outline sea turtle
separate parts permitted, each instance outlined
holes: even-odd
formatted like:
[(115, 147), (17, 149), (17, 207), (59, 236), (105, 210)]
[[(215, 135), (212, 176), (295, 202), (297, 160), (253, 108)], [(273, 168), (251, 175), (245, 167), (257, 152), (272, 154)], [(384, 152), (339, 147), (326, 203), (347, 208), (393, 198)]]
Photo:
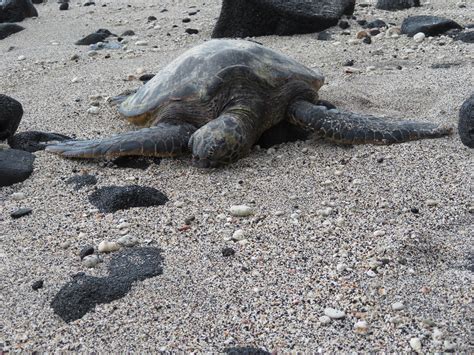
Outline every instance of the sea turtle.
[(178, 156), (190, 151), (193, 157), (193, 164), (199, 167), (213, 167), (232, 162), (248, 154), (263, 132), (284, 121), (306, 128), (338, 143), (351, 144), (367, 143), (380, 144), (390, 144), (425, 138), (436, 138), (449, 134), (452, 129), (429, 123), (406, 121), (395, 121), (371, 116), (345, 112), (319, 105), (317, 93), (324, 81), (323, 75), (317, 70), (310, 69), (290, 58), (251, 41), (239, 40), (211, 40), (189, 50), (173, 61), (135, 93), (121, 103), (119, 110), (130, 122), (149, 127), (103, 139), (65, 142), (48, 146), (46, 150), (66, 157), (89, 158), (141, 155), (168, 157)]

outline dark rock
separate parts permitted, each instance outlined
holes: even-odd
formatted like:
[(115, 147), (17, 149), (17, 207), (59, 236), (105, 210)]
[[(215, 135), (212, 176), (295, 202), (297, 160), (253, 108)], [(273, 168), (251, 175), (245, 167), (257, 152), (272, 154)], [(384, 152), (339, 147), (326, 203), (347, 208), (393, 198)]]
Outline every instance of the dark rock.
[(158, 19), (154, 16), (149, 16), (147, 19), (148, 22), (152, 22), (157, 20)]
[(155, 188), (138, 186), (139, 185), (132, 185), (123, 187), (115, 186), (103, 187), (93, 192), (89, 197), (89, 201), (103, 213), (112, 213), (117, 211), (134, 207), (143, 207), (156, 206), (165, 204), (168, 200), (166, 196)]
[(52, 300), (51, 306), (56, 314), (66, 322), (73, 321), (82, 318), (85, 314), (94, 309), (97, 304), (108, 303), (123, 297), (130, 291), (134, 282), (140, 281), (160, 275), (163, 271), (162, 264), (163, 259), (160, 249), (149, 247), (141, 248), (127, 249), (114, 255), (108, 267), (109, 276), (103, 277), (95, 277), (86, 275), (82, 273), (75, 276), (72, 281), (64, 285)]
[(21, 26), (16, 24), (8, 23), (0, 23), (0, 40), (1, 40), (13, 34), (21, 31), (25, 28)]
[(8, 138), (8, 143), (10, 147), (14, 149), (23, 150), (31, 153), (45, 149), (49, 142), (57, 142), (71, 140), (72, 138), (61, 134), (36, 131), (26, 131), (14, 135), (13, 137)]
[(199, 30), (190, 28), (186, 28), (188, 29), (185, 29), (185, 32), (189, 34), (198, 34), (199, 32)]
[(32, 289), (36, 291), (39, 289), (43, 288), (44, 284), (44, 281), (43, 280), (39, 280), (35, 282), (32, 285)]
[(354, 12), (355, 0), (313, 0), (309, 1), (293, 0), (224, 0), (219, 18), (212, 34), (212, 38), (235, 37), (243, 37), (269, 35), (287, 35), (318, 32), (336, 25), (343, 14), (350, 15)]
[(361, 26), (365, 26), (367, 23), (367, 21), (365, 20), (357, 20), (357, 23)]
[(283, 121), (278, 124), (272, 127), (263, 133), (259, 139), (256, 144), (265, 149), (276, 145), (284, 143), (297, 141), (302, 140), (307, 140), (311, 133), (286, 121)]
[(152, 164), (160, 165), (161, 161), (161, 158), (155, 157), (130, 156), (123, 156), (117, 158), (112, 161), (113, 164), (120, 168), (127, 168), (144, 170), (148, 168)]
[(75, 43), (77, 45), (88, 45), (95, 44), (99, 42), (103, 42), (110, 36), (116, 36), (106, 29), (99, 29), (99, 30), (95, 32), (88, 35)]
[(233, 348), (228, 348), (224, 349), (224, 353), (228, 355), (271, 355), (271, 353), (265, 350), (257, 348), (251, 347), (231, 347)]
[(317, 40), (328, 41), (332, 40), (331, 34), (329, 32), (325, 31), (320, 31), (317, 36)]
[(474, 31), (463, 31), (461, 32), (460, 32), (454, 36), (453, 35), (454, 40), (461, 41), (467, 43), (474, 43)]
[(458, 130), (462, 143), (470, 148), (474, 148), (474, 94), (472, 94), (463, 104), (460, 109), (459, 115)]
[(225, 257), (233, 256), (235, 254), (235, 250), (229, 247), (226, 247), (222, 249), (222, 255)]
[(453, 62), (449, 63), (435, 63), (431, 65), (431, 68), (434, 69), (447, 69), (455, 66), (459, 66), (463, 63), (459, 62)]
[(371, 29), (374, 28), (379, 28), (388, 27), (386, 23), (383, 20), (377, 19), (366, 23), (366, 24), (362, 27)]
[(345, 66), (352, 67), (355, 63), (356, 62), (352, 59), (348, 60), (342, 65)]
[(197, 14), (198, 11), (192, 11), (188, 12), (189, 17), (190, 16), (193, 16)]
[(135, 34), (136, 33), (132, 30), (127, 30), (121, 34), (122, 37), (129, 36), (134, 36)]
[(414, 214), (419, 214), (419, 209), (415, 207), (413, 207), (409, 210)]
[(25, 180), (30, 176), (33, 171), (33, 164), (35, 157), (33, 154), (24, 151), (12, 149), (8, 149), (4, 150), (0, 150), (0, 186), (9, 186), (16, 183), (21, 182)]
[(20, 123), (23, 113), (23, 109), (21, 104), (16, 100), (8, 96), (0, 94), (0, 140), (5, 140), (12, 136), (16, 131)]
[(144, 74), (139, 77), (140, 82), (141, 81), (146, 82), (152, 79), (155, 75), (156, 74)]
[(407, 17), (403, 22), (401, 28), (401, 32), (406, 35), (411, 37), (420, 32), (423, 32), (427, 36), (436, 36), (442, 34), (451, 29), (455, 29), (456, 28), (461, 29), (460, 25), (453, 21), (442, 17), (421, 15), (422, 16), (415, 16)]
[(82, 260), (87, 256), (94, 254), (94, 247), (90, 246), (84, 246), (80, 251), (79, 255), (81, 260)]
[(95, 175), (83, 174), (79, 174), (81, 175), (76, 175), (66, 180), (66, 184), (72, 184), (76, 185), (72, 188), (77, 191), (78, 190), (85, 186), (89, 186), (97, 184), (97, 179)]
[(45, 1), (43, 0), (32, 0), (32, 3), (35, 4), (41, 4)]
[(183, 24), (184, 23), (188, 23), (191, 22), (191, 19), (189, 18), (186, 18), (182, 19)]
[(371, 37), (369, 36), (367, 36), (363, 38), (363, 43), (367, 44), (371, 44), (372, 42)]
[(61, 3), (61, 6), (60, 4), (59, 10), (64, 11), (69, 9), (69, 3)]
[(338, 24), (338, 26), (342, 29), (346, 29), (350, 27), (349, 22), (345, 20), (340, 20)]
[(38, 13), (31, 1), (32, 0), (4, 0), (0, 2), (0, 23), (9, 22), (20, 22), (29, 17), (37, 17)]
[(420, 1), (418, 0), (378, 0), (376, 6), (376, 8), (384, 10), (393, 11), (407, 9), (413, 7), (419, 7), (420, 5)]
[(84, 7), (90, 6), (94, 6), (96, 5), (94, 1), (89, 1), (83, 4)]
[(31, 208), (19, 208), (10, 214), (10, 215), (13, 219), (17, 219), (27, 215), (31, 214), (32, 210)]
[(379, 34), (380, 34), (380, 30), (378, 29), (371, 29), (370, 28), (369, 33), (371, 36), (375, 36)]

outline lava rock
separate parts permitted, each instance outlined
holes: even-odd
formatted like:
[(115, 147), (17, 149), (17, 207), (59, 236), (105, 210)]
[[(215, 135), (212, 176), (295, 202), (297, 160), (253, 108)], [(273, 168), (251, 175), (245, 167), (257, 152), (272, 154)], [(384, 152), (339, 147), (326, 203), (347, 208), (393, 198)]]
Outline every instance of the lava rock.
[(139, 81), (146, 82), (152, 79), (155, 75), (156, 74), (144, 74), (139, 77)]
[(36, 9), (30, 0), (4, 0), (0, 2), (0, 23), (20, 22), (29, 17), (37, 17), (38, 13)]
[(127, 168), (145, 170), (152, 164), (160, 165), (161, 161), (161, 158), (155, 157), (130, 156), (129, 156), (124, 156), (114, 159), (112, 162), (114, 165), (120, 168)]
[(259, 348), (249, 347), (231, 347), (233, 348), (228, 348), (224, 349), (224, 353), (228, 355), (270, 355), (271, 353), (265, 350)]
[(74, 43), (77, 45), (88, 45), (95, 44), (99, 42), (104, 42), (108, 37), (113, 36), (117, 36), (113, 34), (108, 30), (106, 29), (99, 29), (99, 30), (95, 32), (90, 34)]
[(134, 282), (143, 280), (160, 275), (163, 271), (162, 265), (163, 259), (160, 249), (151, 247), (141, 248), (127, 249), (113, 256), (108, 268), (109, 275), (105, 277), (96, 277), (85, 275), (83, 272), (74, 276), (72, 281), (62, 286), (51, 302), (51, 306), (56, 314), (66, 322), (70, 322), (82, 318), (85, 314), (94, 309), (97, 304), (108, 303), (123, 297), (130, 291)]
[(8, 23), (3, 23), (5, 24), (0, 24), (0, 40), (4, 39), (15, 33), (19, 32), (25, 29), (21, 26), (16, 24)]
[(59, 6), (59, 10), (64, 11), (69, 9), (69, 3), (65, 2), (66, 3), (61, 3), (60, 8)]
[(412, 37), (419, 32), (423, 32), (427, 36), (436, 36), (444, 33), (451, 29), (460, 29), (462, 28), (459, 24), (454, 21), (445, 18), (434, 16), (420, 15), (422, 16), (415, 16), (407, 17), (403, 22), (401, 26), (401, 33), (405, 34), (410, 37)]
[(363, 27), (364, 28), (372, 29), (373, 28), (379, 28), (388, 27), (386, 23), (383, 20), (377, 19), (366, 23)]
[(350, 25), (348, 21), (344, 20), (340, 20), (338, 24), (338, 26), (342, 29), (346, 29), (350, 27)]
[(13, 219), (17, 219), (27, 215), (31, 214), (32, 210), (31, 208), (19, 208), (10, 214), (10, 215)]
[(384, 10), (393, 11), (407, 9), (413, 7), (419, 7), (420, 5), (420, 1), (418, 0), (378, 0), (376, 4), (376, 8)]
[(44, 281), (43, 280), (39, 280), (35, 282), (32, 285), (32, 289), (36, 291), (39, 289), (43, 288), (44, 284)]
[(25, 131), (8, 138), (8, 143), (11, 148), (21, 150), (27, 151), (32, 153), (37, 151), (44, 150), (48, 144), (48, 142), (52, 142), (72, 140), (72, 138), (61, 134), (36, 131)]
[(225, 257), (233, 256), (235, 254), (235, 250), (229, 247), (227, 247), (222, 249), (222, 255)]
[(474, 94), (472, 94), (463, 104), (460, 109), (459, 115), (458, 130), (462, 143), (470, 148), (474, 148)]
[(81, 260), (82, 260), (87, 256), (94, 254), (94, 247), (90, 246), (84, 246), (80, 251), (79, 255)]
[(0, 94), (0, 140), (5, 140), (12, 136), (16, 131), (20, 123), (23, 113), (23, 109), (21, 104), (16, 100), (8, 96)]
[(186, 33), (191, 34), (198, 34), (199, 32), (199, 30), (190, 28), (186, 28), (185, 31)]
[(135, 34), (136, 33), (132, 30), (128, 30), (124, 31), (121, 35), (121, 37), (130, 36), (134, 36)]
[(9, 186), (16, 183), (21, 182), (25, 180), (30, 176), (33, 171), (33, 164), (35, 157), (33, 154), (24, 151), (12, 149), (8, 149), (4, 150), (0, 150), (0, 186)]
[(112, 213), (121, 210), (137, 207), (143, 207), (156, 206), (165, 204), (168, 200), (166, 196), (155, 188), (138, 186), (139, 185), (132, 185), (123, 187), (115, 186), (103, 187), (93, 192), (89, 197), (89, 201), (103, 213)]
[(72, 188), (77, 191), (78, 190), (85, 186), (89, 186), (97, 184), (97, 179), (95, 175), (83, 174), (79, 174), (81, 175), (77, 175), (73, 176), (67, 180), (66, 179), (66, 184), (72, 184), (76, 185)]
[(470, 30), (472, 31), (465, 31), (459, 32), (455, 35), (453, 36), (454, 40), (461, 41), (467, 43), (474, 43), (474, 31)]
[(224, 0), (219, 18), (212, 34), (213, 38), (233, 37), (246, 37), (268, 35), (287, 35), (318, 32), (337, 24), (343, 14), (352, 15), (355, 5), (355, 0), (315, 0), (311, 1), (291, 0)]

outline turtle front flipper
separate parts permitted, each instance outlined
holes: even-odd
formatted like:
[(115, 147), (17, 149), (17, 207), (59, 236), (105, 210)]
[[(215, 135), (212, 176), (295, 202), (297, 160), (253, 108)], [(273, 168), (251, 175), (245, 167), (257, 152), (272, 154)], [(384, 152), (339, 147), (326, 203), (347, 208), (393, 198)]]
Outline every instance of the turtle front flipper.
[(155, 126), (117, 135), (103, 139), (79, 141), (70, 141), (46, 146), (47, 151), (69, 158), (94, 158), (128, 156), (143, 156), (172, 157), (180, 155), (187, 151), (188, 143), (189, 139), (196, 129), (193, 125), (187, 124), (176, 124), (164, 122)]
[(389, 119), (367, 115), (345, 112), (334, 109), (329, 109), (324, 106), (318, 106), (306, 101), (299, 101), (290, 106), (289, 118), (292, 123), (305, 127), (330, 140), (344, 144), (389, 144), (400, 143), (415, 140), (433, 138), (437, 138), (448, 135), (452, 133), (452, 128), (445, 126), (440, 126), (432, 123), (409, 121), (404, 120), (400, 121), (393, 121)]

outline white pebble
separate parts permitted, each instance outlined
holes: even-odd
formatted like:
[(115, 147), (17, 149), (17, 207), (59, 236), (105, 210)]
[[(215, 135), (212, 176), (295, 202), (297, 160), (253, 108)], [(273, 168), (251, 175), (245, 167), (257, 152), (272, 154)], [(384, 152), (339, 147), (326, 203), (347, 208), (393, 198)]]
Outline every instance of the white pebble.
[(383, 236), (386, 234), (385, 231), (381, 230), (378, 230), (374, 231), (373, 235), (376, 237)]
[(341, 319), (345, 317), (345, 312), (332, 308), (327, 308), (324, 310), (324, 314), (332, 319)]
[(61, 247), (63, 249), (67, 249), (71, 246), (71, 242), (69, 241), (67, 241), (63, 243), (62, 242)]
[(444, 349), (445, 351), (449, 351), (451, 352), (455, 350), (456, 348), (456, 344), (449, 341), (445, 340), (443, 344)]
[(26, 198), (25, 194), (21, 192), (16, 192), (18, 193), (13, 193), (11, 196), (13, 200), (21, 200)]
[(79, 81), (79, 78), (77, 77), (74, 77), (74, 78), (70, 80), (72, 81), (70, 82), (75, 83)]
[(355, 333), (360, 334), (367, 334), (369, 329), (368, 323), (365, 321), (357, 321), (359, 322), (355, 323), (353, 328)]
[(372, 278), (377, 276), (377, 274), (372, 270), (368, 270), (366, 273), (366, 275)]
[(19, 55), (21, 56), (18, 56), (17, 60), (18, 58), (18, 61), (22, 61), (26, 59), (27, 58), (23, 55)]
[(327, 316), (322, 316), (318, 318), (320, 319), (319, 320), (321, 324), (326, 325), (330, 323), (331, 322), (331, 318)]
[(136, 44), (134, 45), (139, 46), (148, 46), (148, 41), (142, 40), (140, 40), (134, 43)]
[(418, 43), (419, 43), (423, 42), (426, 36), (425, 35), (423, 32), (420, 32), (416, 34), (413, 37), (414, 41)]
[(99, 244), (98, 249), (98, 251), (102, 253), (109, 252), (117, 251), (121, 248), (120, 244), (119, 244), (115, 242), (103, 241)]
[(176, 201), (174, 204), (175, 207), (177, 208), (181, 208), (185, 206), (185, 203), (181, 201)]
[(99, 257), (96, 255), (89, 255), (85, 257), (84, 258), (82, 261), (84, 265), (88, 268), (94, 268), (100, 261)]
[(93, 57), (99, 54), (98, 53), (98, 52), (94, 50), (90, 50), (92, 51), (88, 51), (87, 54), (89, 57)]
[(405, 306), (402, 302), (396, 302), (391, 305), (391, 306), (393, 310), (398, 311), (402, 310), (406, 307)]
[(438, 341), (443, 339), (444, 335), (444, 334), (440, 329), (436, 328), (434, 328), (433, 331), (432, 335), (433, 339), (433, 340), (437, 340)]
[(138, 244), (138, 240), (133, 236), (129, 234), (128, 234), (121, 237), (116, 242), (122, 246), (128, 247), (132, 247)]
[(342, 263), (338, 263), (336, 266), (336, 270), (339, 272), (342, 272), (346, 270), (347, 269), (347, 265)]
[(425, 200), (427, 201), (425, 202), (427, 206), (437, 206), (439, 203), (439, 201), (432, 199), (427, 199), (429, 200)]
[(131, 224), (127, 222), (123, 222), (118, 225), (117, 226), (118, 229), (125, 229), (130, 227), (131, 225)]
[(248, 206), (244, 205), (235, 205), (230, 207), (230, 213), (232, 216), (239, 217), (246, 217), (251, 215), (254, 213), (252, 208)]
[(416, 338), (411, 338), (409, 342), (410, 346), (415, 352), (420, 353), (421, 353), (422, 348), (420, 339), (415, 337)]
[(87, 111), (88, 114), (95, 115), (99, 114), (99, 108), (95, 106), (91, 106)]
[(245, 234), (243, 230), (241, 229), (239, 229), (235, 231), (232, 236), (232, 239), (237, 241), (241, 241), (245, 239)]

